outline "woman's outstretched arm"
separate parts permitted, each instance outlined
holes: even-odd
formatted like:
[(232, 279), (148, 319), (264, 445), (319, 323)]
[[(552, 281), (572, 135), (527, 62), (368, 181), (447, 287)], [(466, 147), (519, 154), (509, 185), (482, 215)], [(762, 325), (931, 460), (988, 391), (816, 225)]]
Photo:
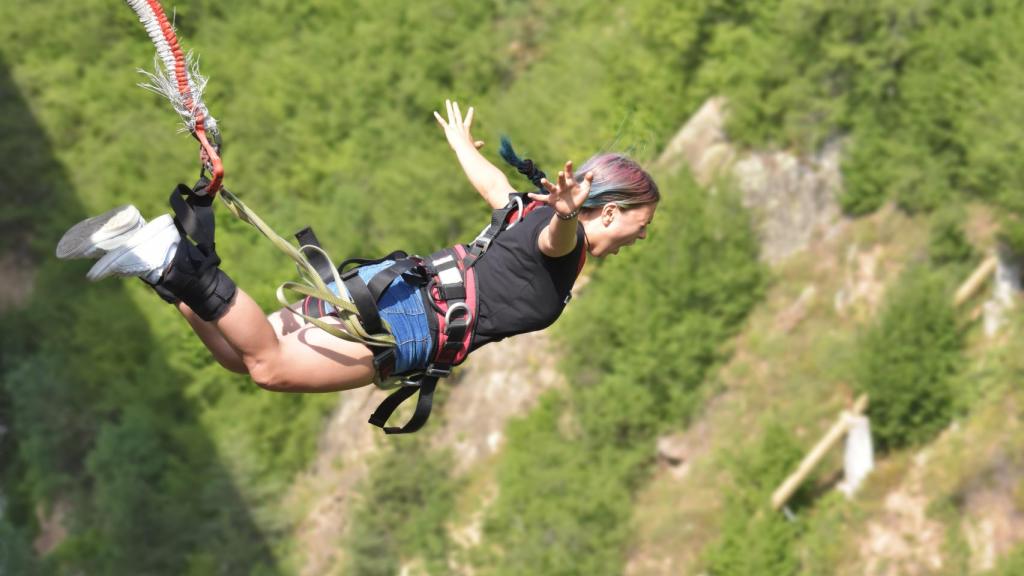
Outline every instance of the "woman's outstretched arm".
[(484, 199), (495, 209), (505, 206), (509, 202), (508, 195), (515, 192), (504, 173), (490, 162), (478, 150), (483, 145), (483, 141), (474, 141), (471, 134), (471, 126), (475, 109), (470, 107), (464, 118), (457, 103), (446, 99), (447, 121), (435, 110), (434, 115), (443, 130), (467, 177)]

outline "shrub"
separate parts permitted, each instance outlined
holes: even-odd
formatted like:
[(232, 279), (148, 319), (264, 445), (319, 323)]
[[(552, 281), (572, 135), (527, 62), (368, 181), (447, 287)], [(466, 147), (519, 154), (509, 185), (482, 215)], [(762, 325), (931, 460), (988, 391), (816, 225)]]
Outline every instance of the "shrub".
[(953, 266), (959, 268), (970, 263), (976, 256), (975, 250), (968, 241), (962, 225), (964, 215), (962, 210), (948, 209), (938, 213), (932, 223), (929, 244), (929, 258), (932, 264), (938, 266)]
[(37, 563), (28, 540), (5, 520), (0, 509), (0, 574), (40, 574), (40, 568)]
[(346, 573), (361, 576), (373, 575), (390, 576), (399, 572), (402, 562), (417, 558), (422, 559), (429, 574), (446, 574), (450, 544), (445, 525), (454, 508), (456, 486), (450, 476), (451, 458), (449, 453), (429, 450), (426, 435), (395, 439), (391, 447), (373, 465), (369, 475), (358, 492), (363, 496), (352, 516), (352, 531), (346, 546), (349, 553), (349, 564)]
[[(720, 538), (706, 551), (707, 570), (713, 576), (743, 576), (751, 574), (770, 574), (780, 576), (795, 573), (799, 566), (794, 546), (800, 534), (801, 526), (770, 509), (770, 498), (773, 491), (800, 460), (802, 452), (792, 435), (778, 423), (772, 422), (767, 426), (759, 444), (732, 455), (728, 463), (735, 484), (726, 494)], [(804, 493), (797, 493), (791, 500), (791, 506), (798, 505), (804, 498)]]
[(859, 388), (870, 395), (869, 413), (875, 437), (881, 448), (895, 448), (925, 441), (948, 423), (952, 415), (954, 397), (951, 382), (962, 361), (963, 339), (945, 285), (933, 274), (921, 269), (912, 269), (903, 277), (890, 296), (876, 324), (867, 331), (860, 342), (857, 382)]

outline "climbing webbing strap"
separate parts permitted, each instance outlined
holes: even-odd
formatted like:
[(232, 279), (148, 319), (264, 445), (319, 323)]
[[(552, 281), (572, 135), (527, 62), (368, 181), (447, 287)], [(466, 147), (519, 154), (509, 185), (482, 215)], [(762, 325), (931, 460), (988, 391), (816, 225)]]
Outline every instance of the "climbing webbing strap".
[[(331, 262), (322, 251), (311, 251), (306, 255), (308, 260), (322, 280), (326, 283), (332, 282), (333, 276), (333, 267)], [(311, 227), (307, 226), (294, 235), (299, 243), (300, 247), (309, 246), (321, 247), (320, 243)]]
[[(388, 434), (405, 434), (415, 432), (421, 428), (428, 420), (432, 407), (433, 395), (439, 376), (425, 376), (419, 380), (408, 383), (395, 391), (380, 404), (369, 419), (369, 423), (381, 428)], [(388, 427), (386, 423), (394, 411), (406, 400), (418, 392), (419, 396), (414, 413), (408, 422), (403, 427)]]
[[(368, 346), (393, 346), (395, 341), (392, 335), (385, 333), (369, 333), (363, 327), (358, 317), (358, 311), (353, 303), (331, 291), (315, 267), (309, 260), (306, 253), (319, 253), (330, 262), (329, 256), (320, 248), (308, 245), (297, 248), (279, 235), (229, 190), (222, 188), (219, 196), (228, 209), (237, 217), (255, 228), (272, 242), (277, 248), (288, 256), (296, 265), (300, 278), (298, 282), (286, 282), (277, 288), (277, 298), (280, 303), (297, 315), (331, 335), (349, 341), (358, 342)], [(294, 298), (288, 298), (287, 293), (297, 294), (304, 298), (312, 296), (332, 305), (342, 323), (343, 328), (328, 323), (319, 318), (304, 313), (302, 309), (293, 305)], [(333, 265), (328, 265), (334, 281), (341, 285), (341, 279)]]
[[(527, 211), (525, 207), (530, 201), (526, 193), (509, 193), (509, 202), (503, 207), (492, 211), (491, 221), (469, 246), (466, 262), (466, 267), (472, 267), (476, 262), (487, 250), (493, 241), (502, 231), (512, 227), (522, 219)], [(510, 217), (514, 212), (518, 212), (514, 221), (510, 221)]]

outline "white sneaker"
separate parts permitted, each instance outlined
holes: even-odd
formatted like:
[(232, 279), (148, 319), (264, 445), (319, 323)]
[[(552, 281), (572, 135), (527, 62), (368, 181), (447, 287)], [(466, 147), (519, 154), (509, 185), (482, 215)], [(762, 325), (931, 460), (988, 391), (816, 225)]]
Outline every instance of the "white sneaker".
[(95, 281), (111, 276), (138, 276), (152, 284), (158, 281), (164, 270), (173, 258), (178, 244), (181, 239), (172, 217), (166, 214), (149, 222), (128, 239), (125, 243), (100, 258), (87, 274), (88, 280)]
[(112, 209), (100, 215), (83, 220), (72, 227), (63, 235), (56, 249), (56, 256), (61, 259), (88, 258), (97, 258), (119, 246), (145, 225), (145, 221), (134, 205), (124, 205)]

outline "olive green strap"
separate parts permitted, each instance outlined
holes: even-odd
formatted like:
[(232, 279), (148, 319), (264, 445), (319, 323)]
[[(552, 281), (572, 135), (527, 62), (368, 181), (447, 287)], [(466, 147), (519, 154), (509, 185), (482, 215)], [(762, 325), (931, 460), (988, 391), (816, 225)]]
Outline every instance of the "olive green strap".
[[(305, 246), (297, 248), (276, 233), (258, 216), (239, 199), (226, 189), (222, 189), (219, 195), (226, 207), (239, 219), (251, 225), (266, 237), (281, 251), (295, 262), (300, 278), (297, 282), (286, 282), (279, 286), (276, 292), (277, 299), (285, 307), (315, 326), (336, 337), (370, 346), (395, 346), (395, 339), (390, 333), (380, 334), (370, 334), (362, 327), (355, 305), (347, 299), (340, 297), (330, 290), (302, 251), (310, 249), (318, 251), (326, 257), (330, 263), (336, 286), (342, 289), (343, 285), (330, 257), (320, 248), (313, 246)], [(290, 303), (296, 298), (288, 298), (287, 293), (318, 298), (334, 306), (345, 330), (319, 319), (306, 315)], [(384, 327), (390, 332), (389, 327)]]

